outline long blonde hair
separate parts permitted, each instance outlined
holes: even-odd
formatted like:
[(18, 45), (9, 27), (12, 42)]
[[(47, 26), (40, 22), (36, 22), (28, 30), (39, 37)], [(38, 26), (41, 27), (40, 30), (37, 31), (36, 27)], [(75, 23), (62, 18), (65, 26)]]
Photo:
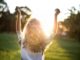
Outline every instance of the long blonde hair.
[(25, 36), (25, 46), (30, 49), (30, 50), (34, 52), (38, 52), (43, 51), (47, 43), (46, 37), (41, 27), (40, 23), (37, 19), (33, 18), (35, 19), (31, 19), (28, 24), (26, 29)]

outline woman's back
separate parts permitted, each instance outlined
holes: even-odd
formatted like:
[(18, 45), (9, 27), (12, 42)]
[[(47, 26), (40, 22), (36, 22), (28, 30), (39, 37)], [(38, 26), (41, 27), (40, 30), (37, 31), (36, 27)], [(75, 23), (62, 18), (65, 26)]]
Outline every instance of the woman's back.
[(39, 21), (35, 19), (30, 19), (32, 20), (28, 23), (27, 27), (26, 31), (27, 30), (25, 37), (26, 38), (25, 42), (27, 42), (25, 44), (27, 48), (28, 48), (32, 51), (34, 52), (38, 52), (43, 51), (45, 47), (47, 42), (46, 37), (42, 29)]

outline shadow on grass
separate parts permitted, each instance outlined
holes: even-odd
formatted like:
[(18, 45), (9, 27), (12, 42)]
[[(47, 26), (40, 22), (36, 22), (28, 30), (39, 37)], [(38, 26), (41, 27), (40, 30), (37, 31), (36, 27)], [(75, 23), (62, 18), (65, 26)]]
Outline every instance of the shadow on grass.
[(52, 43), (49, 47), (45, 53), (45, 60), (80, 60), (80, 42), (77, 41), (69, 38), (57, 37), (53, 39)]
[[(66, 50), (63, 52), (67, 58), (70, 58), (72, 60), (80, 60), (80, 42), (76, 41), (73, 40), (68, 38), (69, 39), (60, 37), (56, 39), (58, 43), (61, 48), (62, 49)], [(64, 56), (63, 55), (63, 57), (64, 57)]]
[(1, 33), (0, 36), (0, 60), (21, 60), (20, 48), (18, 42), (16, 34), (11, 34), (5, 33)]

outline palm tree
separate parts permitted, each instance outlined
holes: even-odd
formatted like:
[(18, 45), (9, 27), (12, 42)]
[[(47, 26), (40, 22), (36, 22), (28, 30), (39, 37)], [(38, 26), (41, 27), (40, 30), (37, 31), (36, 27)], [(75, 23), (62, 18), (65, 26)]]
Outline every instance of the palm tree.
[(57, 16), (59, 15), (60, 11), (57, 7), (55, 10), (54, 21), (54, 32), (56, 35), (57, 31), (57, 24), (58, 26), (57, 21)]
[(9, 9), (6, 2), (4, 0), (0, 0), (0, 13), (1, 11), (5, 12), (9, 10)]
[(4, 0), (0, 0), (0, 18), (6, 11), (6, 13), (10, 13), (9, 10), (9, 9), (6, 2)]

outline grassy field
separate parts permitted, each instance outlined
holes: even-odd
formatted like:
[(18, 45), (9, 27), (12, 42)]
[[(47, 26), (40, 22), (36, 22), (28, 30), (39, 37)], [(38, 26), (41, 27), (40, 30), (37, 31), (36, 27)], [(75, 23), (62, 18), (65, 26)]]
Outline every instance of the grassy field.
[(2, 33), (4, 34), (0, 34), (0, 60), (21, 60), (20, 49), (17, 39), (17, 36), (14, 34), (10, 34)]
[[(46, 57), (45, 55), (45, 60), (80, 60), (80, 43), (79, 42), (72, 39), (64, 38), (56, 38), (52, 40), (52, 43), (49, 48), (45, 53)], [(4, 34), (0, 34), (0, 60), (21, 60), (20, 49), (20, 47), (17, 40), (17, 36), (14, 34), (10, 34), (2, 33)]]
[(80, 42), (76, 41), (72, 39), (64, 38), (55, 38), (57, 39), (53, 39), (52, 43), (49, 48), (45, 53), (46, 54), (45, 59), (48, 60), (80, 60)]

